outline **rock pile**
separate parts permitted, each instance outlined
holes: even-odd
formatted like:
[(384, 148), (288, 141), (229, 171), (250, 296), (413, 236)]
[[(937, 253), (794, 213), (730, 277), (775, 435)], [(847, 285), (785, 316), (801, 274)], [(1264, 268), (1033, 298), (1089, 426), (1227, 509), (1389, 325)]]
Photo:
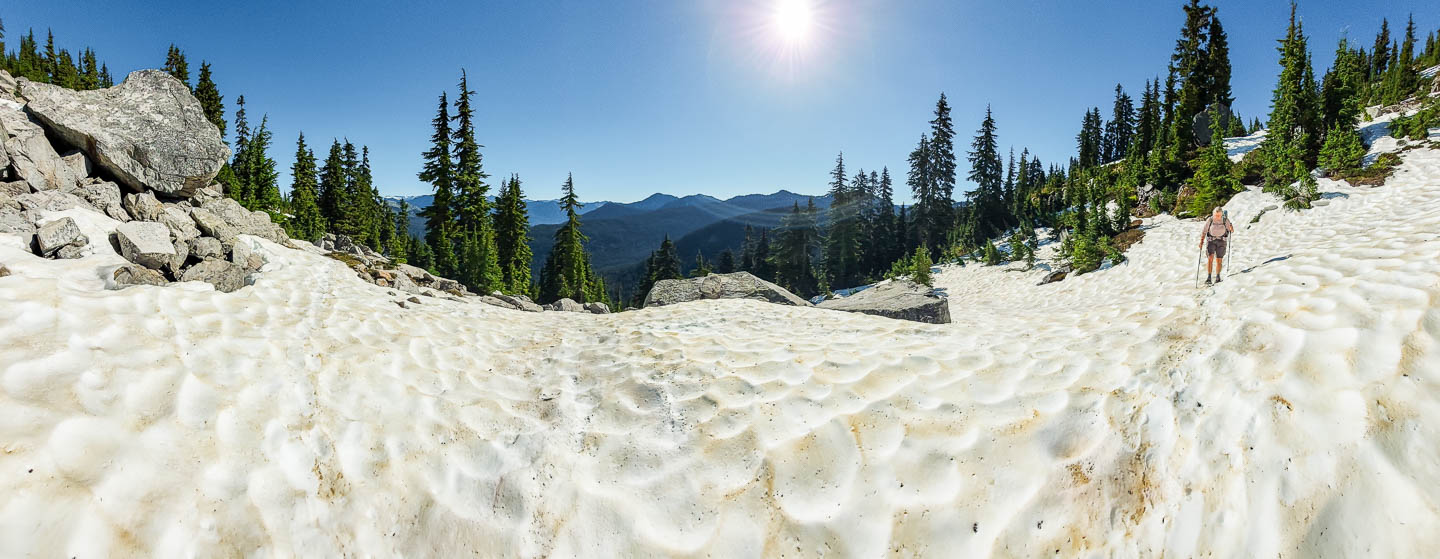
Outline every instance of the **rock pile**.
[(745, 272), (737, 272), (726, 274), (711, 274), (701, 278), (690, 278), (657, 281), (644, 300), (644, 307), (659, 306), (708, 299), (752, 299), (781, 304), (810, 307), (810, 303), (779, 286)]
[[(163, 285), (172, 281), (206, 281), (225, 293), (241, 288), (265, 261), (241, 235), (251, 235), (284, 244), (289, 239), (265, 212), (250, 211), (223, 195), (220, 185), (212, 180), (231, 154), (216, 127), (205, 119), (199, 103), (182, 83), (158, 69), (133, 72), (121, 85), (103, 90), (75, 91), (23, 79), (15, 80), (0, 70), (0, 231), (28, 238), (35, 254), (49, 258), (78, 258), (96, 251), (92, 243), (107, 243), (132, 264), (113, 270), (114, 286)], [(90, 210), (120, 223), (106, 239), (89, 239), (72, 217), (53, 218), (50, 214), (75, 208)]]

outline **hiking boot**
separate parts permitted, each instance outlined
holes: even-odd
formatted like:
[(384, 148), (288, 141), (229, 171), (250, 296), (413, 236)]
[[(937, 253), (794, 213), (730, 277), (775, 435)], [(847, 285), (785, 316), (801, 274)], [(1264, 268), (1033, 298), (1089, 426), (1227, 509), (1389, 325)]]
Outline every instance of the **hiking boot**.
[(1205, 283), (1207, 285), (1212, 285), (1213, 281), (1211, 276), (1207, 276), (1207, 280), (1206, 278)]
[(1214, 281), (1214, 283), (1219, 283), (1222, 281), (1222, 277), (1218, 276), (1217, 276)]

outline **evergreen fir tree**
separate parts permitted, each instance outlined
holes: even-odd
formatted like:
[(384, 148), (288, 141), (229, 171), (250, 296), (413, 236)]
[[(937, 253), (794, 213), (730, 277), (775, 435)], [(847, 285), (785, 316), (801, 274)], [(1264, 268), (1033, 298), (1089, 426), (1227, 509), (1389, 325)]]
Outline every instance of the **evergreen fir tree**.
[(541, 299), (548, 302), (567, 297), (578, 302), (590, 301), (589, 296), (595, 295), (597, 279), (592, 274), (588, 255), (583, 247), (587, 239), (581, 231), (578, 208), (582, 207), (574, 191), (573, 176), (567, 176), (560, 205), (566, 212), (567, 220), (555, 233), (553, 248), (541, 272), (540, 293)]
[(777, 282), (799, 296), (807, 298), (816, 294), (819, 288), (819, 282), (815, 275), (813, 252), (818, 243), (813, 200), (811, 200), (803, 211), (796, 202), (791, 213), (782, 220), (774, 256)]
[[(338, 139), (334, 139), (330, 148), (319, 178), (318, 206), (323, 220), (332, 232), (339, 230), (335, 227), (343, 218), (345, 210), (344, 204), (347, 179), (343, 149)], [(240, 130), (237, 125), (237, 135)]]
[(703, 253), (697, 250), (695, 261), (695, 266), (692, 270), (691, 277), (703, 277), (708, 275), (713, 271), (708, 261), (704, 258)]
[[(248, 152), (248, 148), (251, 138), (251, 133), (246, 115), (245, 99), (242, 95), (237, 98), (236, 104), (237, 108), (235, 115), (236, 133), (235, 144), (230, 165), (229, 182), (222, 180), (228, 196), (247, 207), (251, 204), (253, 197), (253, 191), (246, 190), (254, 183), (249, 174), (251, 168), (249, 164), (251, 158)], [(226, 174), (223, 168), (221, 173)]]
[(1200, 5), (1198, 0), (1190, 0), (1183, 8), (1186, 17), (1171, 60), (1178, 92), (1171, 130), (1179, 150), (1183, 151), (1196, 144), (1192, 123), (1195, 116), (1205, 109), (1210, 101), (1206, 97), (1211, 85), (1209, 62), (1206, 50), (1208, 40), (1207, 33), (1212, 17), (1212, 8)]
[(409, 220), (410, 208), (407, 200), (401, 196), (396, 211), (393, 216), (392, 226), (394, 243), (390, 250), (390, 257), (398, 263), (407, 263), (412, 245), (412, 238), (409, 233)]
[(1116, 97), (1112, 109), (1112, 119), (1106, 124), (1103, 162), (1108, 163), (1122, 159), (1126, 154), (1135, 131), (1135, 110), (1132, 100), (1125, 92), (1121, 85), (1117, 84), (1115, 88)]
[(62, 87), (70, 89), (81, 89), (80, 74), (69, 51), (63, 49), (59, 51), (59, 56), (55, 65), (56, 72), (53, 83)]
[(987, 106), (986, 115), (971, 144), (967, 159), (972, 169), (966, 179), (976, 184), (972, 206), (967, 210), (973, 212), (977, 230), (971, 232), (970, 242), (975, 242), (999, 232), (1008, 226), (1007, 208), (1004, 202), (1002, 164), (998, 151), (998, 144), (996, 136), (996, 124), (989, 106)]
[(829, 229), (824, 248), (824, 270), (831, 285), (852, 286), (857, 279), (857, 258), (860, 242), (858, 227), (857, 229), (859, 197), (853, 182), (848, 184), (843, 159), (843, 152), (837, 158), (835, 167), (832, 171), (829, 193), (832, 199), (828, 213)]
[(102, 62), (100, 72), (100, 87), (105, 88), (113, 87), (115, 85), (106, 65)]
[(898, 226), (894, 208), (893, 187), (893, 181), (888, 171), (888, 167), (884, 167), (879, 178), (877, 198), (878, 209), (877, 224), (872, 239), (876, 253), (875, 262), (877, 266), (871, 273), (879, 273), (886, 262), (892, 262), (901, 256), (905, 249), (903, 239), (903, 229)]
[(1208, 215), (1212, 208), (1222, 205), (1242, 189), (1240, 183), (1231, 173), (1231, 163), (1224, 146), (1219, 114), (1211, 114), (1212, 132), (1211, 141), (1202, 151), (1197, 168), (1191, 182), (1196, 191), (1195, 196), (1191, 199), (1190, 210), (1193, 215)]
[[(1308, 172), (1317, 159), (1320, 118), (1317, 93), (1302, 25), (1296, 21), (1295, 6), (1292, 1), (1290, 22), (1285, 39), (1281, 41), (1281, 72), (1274, 93), (1267, 137), (1261, 147), (1266, 189), (1279, 194), (1293, 207), (1307, 207), (1314, 195), (1313, 181)], [(1298, 182), (1302, 187), (1297, 190), (1292, 185)]]
[(468, 90), (467, 74), (463, 70), (459, 84), (460, 92), (454, 104), (456, 112), (451, 118), (457, 125), (453, 130), (454, 167), (453, 171), (454, 213), (460, 230), (478, 230), (482, 222), (488, 219), (489, 207), (487, 199), (488, 187), (484, 180), (490, 176), (483, 171), (480, 147), (476, 140), (473, 120), (474, 112), (470, 102), (475, 91)]
[(778, 280), (776, 268), (771, 253), (771, 242), (768, 237), (768, 229), (761, 229), (755, 247), (754, 263), (751, 272), (755, 276), (765, 280), (774, 282)]
[(1390, 46), (1391, 42), (1387, 19), (1382, 19), (1382, 25), (1371, 51), (1369, 74), (1369, 81), (1378, 80), (1389, 69), (1390, 57)]
[(224, 109), (223, 98), (213, 80), (209, 63), (202, 61), (197, 84), (195, 88), (195, 97), (200, 103), (203, 112), (208, 120), (217, 127), (223, 139), (226, 132), (226, 124), (223, 114)]
[(1211, 104), (1218, 104), (1226, 108), (1230, 108), (1234, 101), (1231, 88), (1231, 79), (1232, 69), (1229, 57), (1228, 46), (1228, 38), (1218, 17), (1218, 10), (1211, 7), (1211, 15), (1208, 32), (1208, 43), (1206, 68), (1208, 73), (1207, 77), (1209, 81), (1206, 99)]
[[(938, 254), (947, 238), (954, 221), (954, 190), (957, 178), (957, 166), (954, 145), (954, 130), (947, 99), (942, 93), (936, 105), (934, 117), (930, 122), (931, 128), (927, 141), (922, 137), (922, 144), (912, 156), (912, 174), (925, 181), (923, 196), (917, 196), (916, 218), (923, 241), (932, 253)], [(917, 154), (926, 156), (920, 169), (916, 168), (914, 159)]]
[[(326, 224), (320, 213), (318, 203), (318, 182), (315, 155), (307, 146), (302, 132), (298, 137), (294, 164), (292, 164), (291, 211), (293, 218), (286, 223), (288, 234), (292, 237), (313, 242), (319, 240), (326, 230)], [(202, 69), (202, 76), (206, 73)]]
[(451, 134), (448, 96), (443, 91), (440, 96), (438, 114), (432, 121), (434, 132), (431, 139), (433, 146), (422, 154), (425, 162), (418, 178), (431, 184), (435, 190), (434, 198), (430, 206), (420, 212), (426, 220), (426, 239), (434, 256), (435, 268), (442, 276), (453, 275), (457, 265), (454, 243), (455, 239), (453, 206), (454, 168), (451, 156)]
[(246, 150), (247, 159), (245, 163), (249, 183), (243, 190), (253, 194), (249, 208), (253, 210), (262, 210), (271, 214), (272, 220), (283, 224), (283, 207), (278, 185), (278, 174), (275, 160), (267, 154), (273, 136), (268, 127), (268, 116), (262, 116), (262, 121), (247, 145)]
[(755, 265), (756, 243), (755, 232), (753, 228), (750, 224), (746, 224), (742, 244), (740, 261), (738, 264), (738, 270), (754, 273)]
[(503, 277), (504, 289), (507, 293), (524, 293), (531, 283), (532, 252), (529, 245), (529, 230), (528, 213), (523, 197), (521, 182), (517, 175), (513, 175), (505, 183), (496, 202), (496, 211), (493, 218), (495, 225), (496, 248)]
[(53, 31), (47, 28), (47, 41), (44, 54), (44, 82), (53, 84), (57, 83), (58, 70), (57, 65), (58, 59), (54, 43)]
[(1318, 165), (1323, 169), (1333, 172), (1341, 172), (1359, 168), (1367, 151), (1358, 132), (1353, 125), (1346, 125), (1338, 123), (1327, 132), (1325, 141), (1318, 156)]
[(727, 274), (739, 271), (734, 251), (730, 249), (726, 249), (720, 253), (715, 269), (715, 273)]
[(169, 49), (164, 67), (164, 71), (184, 83), (188, 89), (191, 87), (188, 70), (188, 64), (182, 51), (172, 43)]
[(1076, 136), (1078, 154), (1077, 158), (1078, 168), (1085, 169), (1099, 165), (1101, 161), (1101, 152), (1102, 124), (1097, 107), (1086, 111), (1082, 121), (1081, 131)]

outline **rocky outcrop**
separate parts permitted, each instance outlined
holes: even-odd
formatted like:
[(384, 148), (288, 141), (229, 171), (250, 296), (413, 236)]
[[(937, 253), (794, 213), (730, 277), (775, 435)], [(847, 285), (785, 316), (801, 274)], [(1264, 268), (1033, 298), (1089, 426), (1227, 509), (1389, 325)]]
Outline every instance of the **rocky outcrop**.
[(728, 274), (711, 274), (703, 278), (695, 278), (664, 280), (657, 282), (647, 295), (644, 303), (645, 307), (659, 306), (708, 299), (754, 299), (779, 304), (802, 306), (811, 306), (808, 302), (779, 286), (754, 276), (746, 272), (736, 272)]
[(153, 270), (159, 270), (171, 266), (177, 258), (176, 246), (171, 239), (169, 229), (162, 224), (153, 222), (132, 221), (116, 227), (115, 237), (123, 257), (132, 262)]
[(112, 219), (123, 222), (132, 220), (130, 214), (124, 209), (120, 190), (117, 184), (112, 182), (97, 181), (80, 187), (73, 193), (83, 199), (90, 205)]
[(896, 280), (877, 285), (846, 297), (826, 300), (818, 305), (819, 308), (876, 315), (890, 318), (937, 324), (945, 324), (951, 321), (947, 299), (939, 295), (935, 290), (908, 280)]
[(595, 302), (584, 303), (584, 309), (593, 314), (606, 314), (610, 313), (610, 309), (605, 303)]
[(133, 191), (151, 190), (175, 196), (187, 197), (209, 184), (231, 154), (216, 127), (206, 119), (199, 103), (184, 84), (160, 70), (141, 70), (130, 74), (122, 84), (108, 89), (77, 91), (21, 79), (19, 85), (20, 94), (27, 102), (26, 111), (65, 142), (84, 151), (93, 163)]
[(219, 198), (202, 204), (201, 209), (211, 213), (229, 225), (239, 234), (248, 234), (263, 238), (278, 243), (284, 243), (288, 238), (281, 226), (273, 222), (268, 213), (261, 211), (251, 211), (246, 209), (233, 199), (227, 198)]

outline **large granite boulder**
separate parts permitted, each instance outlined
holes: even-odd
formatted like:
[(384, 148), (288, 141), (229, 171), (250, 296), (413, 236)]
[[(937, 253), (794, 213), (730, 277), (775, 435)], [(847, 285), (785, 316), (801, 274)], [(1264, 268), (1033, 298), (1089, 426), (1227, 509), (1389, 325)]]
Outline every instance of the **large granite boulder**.
[(817, 305), (819, 308), (868, 314), (898, 319), (938, 324), (945, 324), (951, 321), (947, 299), (939, 295), (934, 289), (906, 280), (895, 280), (854, 293), (847, 297), (826, 300)]
[(184, 84), (161, 70), (142, 70), (131, 73), (119, 86), (99, 90), (77, 91), (20, 79), (20, 94), (27, 101), (26, 110), (63, 141), (84, 151), (94, 164), (134, 191), (152, 190), (186, 198), (209, 184), (230, 156), (230, 151), (216, 127), (207, 120), (199, 103)]
[(75, 208), (81, 208), (103, 213), (83, 199), (71, 193), (58, 190), (45, 190), (17, 196), (13, 199), (26, 210), (57, 212)]
[(658, 281), (647, 295), (644, 303), (645, 307), (659, 306), (708, 299), (754, 299), (779, 304), (802, 306), (811, 306), (808, 302), (779, 286), (754, 276), (746, 272), (736, 272), (727, 274), (711, 274), (702, 278), (693, 278), (666, 280)]
[(154, 222), (133, 221), (119, 224), (115, 231), (115, 237), (123, 257), (132, 262), (154, 270), (158, 270), (171, 266), (177, 258), (176, 245), (172, 242), (169, 229), (163, 224)]
[(21, 110), (12, 105), (0, 102), (0, 152), (3, 152), (9, 168), (13, 170), (15, 179), (23, 180), (36, 190), (68, 189), (77, 185), (84, 176), (76, 176), (72, 168), (56, 151), (45, 134), (44, 129)]
[(244, 286), (245, 271), (239, 266), (228, 261), (215, 259), (207, 259), (185, 270), (180, 279), (182, 281), (201, 281), (212, 284), (216, 290), (227, 293), (235, 291)]
[(36, 243), (40, 256), (51, 256), (64, 247), (76, 244), (83, 246), (89, 241), (81, 232), (77, 224), (69, 216), (46, 223), (39, 227), (36, 233)]
[(216, 238), (226, 247), (227, 253), (234, 242), (239, 232), (229, 223), (219, 216), (203, 208), (192, 208), (190, 216), (200, 231), (208, 236)]
[(541, 306), (535, 303), (525, 295), (509, 295), (498, 292), (494, 292), (492, 296), (506, 303), (510, 306), (517, 309), (529, 312), (540, 312), (544, 310)]
[(165, 207), (156, 198), (152, 192), (142, 192), (138, 193), (126, 193), (123, 197), (123, 207), (134, 219), (144, 221), (159, 221)]
[(584, 309), (593, 314), (606, 314), (610, 313), (610, 309), (605, 303), (597, 302), (584, 303)]
[(283, 243), (288, 237), (281, 226), (273, 221), (268, 213), (261, 211), (249, 211), (231, 198), (218, 198), (204, 203), (200, 208), (213, 214), (228, 223), (239, 234), (248, 234), (263, 238), (278, 243)]
[(200, 259), (222, 259), (226, 257), (222, 246), (219, 240), (211, 237), (195, 237), (187, 240), (187, 244), (188, 252), (193, 256)]

